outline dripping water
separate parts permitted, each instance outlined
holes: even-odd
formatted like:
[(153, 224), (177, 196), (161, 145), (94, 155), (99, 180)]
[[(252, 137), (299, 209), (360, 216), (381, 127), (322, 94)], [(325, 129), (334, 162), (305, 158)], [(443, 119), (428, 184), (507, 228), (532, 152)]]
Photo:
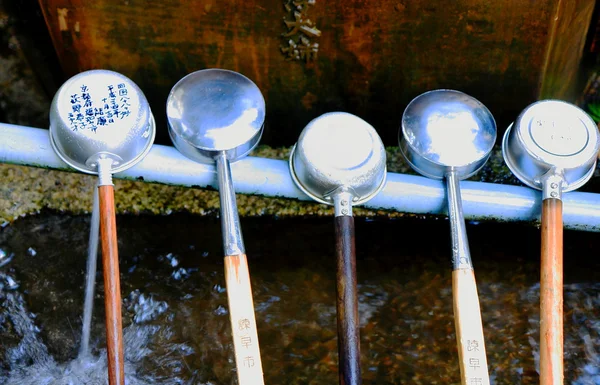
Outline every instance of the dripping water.
[(97, 260), (99, 236), (99, 201), (98, 190), (96, 186), (93, 195), (93, 205), (90, 229), (86, 275), (84, 308), (81, 343), (79, 354), (79, 358), (84, 358), (90, 355), (90, 339), (92, 318), (94, 297)]

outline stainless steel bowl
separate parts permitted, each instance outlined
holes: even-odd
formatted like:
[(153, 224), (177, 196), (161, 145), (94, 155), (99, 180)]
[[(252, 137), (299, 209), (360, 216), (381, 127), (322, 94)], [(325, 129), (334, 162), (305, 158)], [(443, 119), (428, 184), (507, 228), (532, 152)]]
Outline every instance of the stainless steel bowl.
[(600, 143), (597, 125), (583, 110), (572, 104), (557, 100), (544, 100), (532, 104), (522, 111), (515, 122), (507, 129), (503, 138), (502, 149), (505, 161), (511, 171), (525, 184), (533, 188), (542, 190), (542, 177), (551, 171), (562, 174), (563, 180), (562, 191), (567, 192), (578, 188), (590, 179), (595, 169)]
[(292, 178), (299, 188), (316, 201), (330, 205), (334, 204), (332, 196), (341, 188), (350, 190), (353, 200), (353, 204), (361, 204), (370, 199), (382, 189), (385, 183), (386, 175), (386, 154), (385, 149), (375, 129), (361, 118), (345, 112), (334, 112), (324, 114), (313, 120), (304, 128), (297, 143), (292, 150), (289, 161)]
[(400, 150), (413, 169), (427, 177), (437, 179), (443, 179), (449, 170), (453, 170), (460, 179), (468, 178), (477, 172), (485, 163), (488, 159), (496, 139), (496, 124), (491, 112), (478, 100), (460, 91), (441, 89), (423, 93), (411, 101), (405, 110), (402, 119), (402, 128), (399, 134)]
[(102, 156), (113, 160), (111, 172), (114, 173), (125, 170), (141, 160), (151, 148), (155, 135), (155, 122), (146, 98), (140, 88), (130, 79), (119, 73), (106, 70), (89, 70), (76, 75), (65, 82), (56, 93), (52, 102), (50, 113), (50, 137), (52, 146), (60, 158), (73, 168), (86, 173), (97, 174), (97, 160)]
[(170, 136), (176, 148), (187, 157), (203, 163), (214, 163), (214, 157), (224, 152), (231, 162), (246, 156), (258, 143), (262, 134), (265, 117), (265, 101), (259, 88), (248, 78), (236, 72), (222, 69), (204, 69), (187, 75), (174, 85), (167, 99), (167, 112)]

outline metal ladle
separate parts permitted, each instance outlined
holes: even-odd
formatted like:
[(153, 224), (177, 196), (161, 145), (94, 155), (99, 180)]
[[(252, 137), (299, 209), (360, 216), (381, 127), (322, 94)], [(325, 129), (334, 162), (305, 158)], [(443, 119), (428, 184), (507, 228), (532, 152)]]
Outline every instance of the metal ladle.
[(594, 122), (584, 111), (572, 104), (557, 100), (544, 100), (532, 104), (522, 111), (515, 122), (506, 130), (502, 145), (504, 160), (515, 176), (528, 186), (542, 191), (541, 234), (540, 328), (540, 383), (544, 385), (563, 384), (564, 374), (563, 349), (563, 244), (562, 193), (577, 189), (591, 178), (595, 169), (600, 142), (597, 126)]
[(62, 160), (75, 169), (86, 173), (98, 175), (98, 187), (100, 210), (100, 227), (105, 294), (107, 345), (109, 380), (110, 385), (124, 385), (124, 366), (119, 268), (114, 197), (114, 187), (112, 183), (112, 174), (131, 167), (142, 159), (150, 149), (155, 137), (155, 124), (148, 102), (139, 87), (128, 78), (119, 73), (106, 70), (91, 70), (75, 75), (64, 83), (56, 93), (52, 102), (50, 113), (50, 138), (53, 149)]
[(258, 144), (262, 133), (265, 116), (265, 101), (258, 87), (248, 78), (236, 72), (220, 69), (204, 69), (187, 75), (174, 85), (167, 100), (167, 112), (170, 136), (176, 148), (184, 155), (197, 162), (216, 164), (219, 189), (221, 219), (225, 257), (225, 271), (227, 291), (237, 370), (239, 385), (258, 385), (264, 383), (248, 265), (241, 230), (230, 167), (230, 163), (243, 158)]
[(348, 113), (340, 112), (333, 112), (322, 115), (311, 121), (304, 129), (290, 155), (290, 169), (292, 178), (298, 187), (310, 197), (319, 202), (334, 206), (337, 262), (337, 317), (339, 364), (339, 383), (345, 385), (357, 385), (361, 383), (359, 326), (354, 231), (354, 223), (351, 206), (363, 203), (375, 196), (384, 187), (386, 176), (386, 153), (380, 138), (374, 128), (360, 118)]
[(442, 89), (427, 92), (418, 96), (410, 102), (403, 114), (401, 131), (399, 137), (401, 152), (413, 169), (427, 177), (435, 179), (446, 179), (453, 254), (453, 305), (462, 385), (472, 385), (476, 378), (479, 385), (489, 385), (489, 378), (480, 309), (473, 267), (471, 259), (463, 214), (459, 180), (472, 176), (483, 166), (489, 157), (496, 139), (496, 125), (492, 114), (481, 102), (470, 96), (459, 91)]

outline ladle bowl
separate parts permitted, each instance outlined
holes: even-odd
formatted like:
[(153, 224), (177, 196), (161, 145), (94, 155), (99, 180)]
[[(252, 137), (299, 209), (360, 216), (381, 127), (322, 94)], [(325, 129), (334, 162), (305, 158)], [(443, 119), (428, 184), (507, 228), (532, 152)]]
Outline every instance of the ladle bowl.
[(55, 151), (60, 158), (73, 168), (86, 173), (98, 174), (98, 158), (112, 158), (111, 172), (115, 173), (126, 169), (143, 159), (152, 146), (156, 131), (154, 119), (147, 100), (140, 88), (132, 81), (122, 74), (107, 70), (90, 70), (75, 75), (63, 84), (54, 96), (50, 111), (50, 141)]
[(240, 73), (222, 69), (205, 69), (188, 74), (174, 85), (167, 99), (167, 110), (169, 133), (176, 148), (183, 154), (193, 160), (205, 163), (214, 163), (214, 157), (225, 152), (228, 160), (233, 162), (247, 155), (259, 142), (262, 134), (265, 117), (265, 103), (262, 93), (255, 83)]
[(292, 177), (297, 186), (311, 198), (321, 203), (333, 205), (333, 195), (340, 189), (347, 189), (353, 197), (353, 204), (360, 204), (370, 199), (382, 189), (385, 183), (386, 175), (386, 154), (385, 149), (375, 129), (369, 124), (357, 116), (343, 112), (330, 112), (322, 115), (314, 119), (305, 127), (291, 153), (289, 162)]
[(402, 117), (402, 128), (399, 134), (400, 150), (413, 169), (427, 177), (437, 179), (443, 179), (449, 170), (453, 170), (460, 179), (465, 179), (476, 173), (486, 162), (494, 145), (496, 138), (496, 124), (491, 112), (478, 100), (466, 94), (455, 90), (441, 89), (427, 92), (418, 96), (409, 103)]
[(523, 110), (514, 123), (509, 126), (504, 135), (502, 145), (503, 156), (507, 165), (516, 177), (529, 187), (541, 190), (543, 186), (543, 176), (551, 172), (557, 172), (562, 174), (563, 182), (561, 190), (565, 192), (575, 190), (587, 182), (591, 177), (595, 169), (600, 142), (597, 126), (588, 114), (575, 105), (560, 100), (544, 100), (533, 103)]

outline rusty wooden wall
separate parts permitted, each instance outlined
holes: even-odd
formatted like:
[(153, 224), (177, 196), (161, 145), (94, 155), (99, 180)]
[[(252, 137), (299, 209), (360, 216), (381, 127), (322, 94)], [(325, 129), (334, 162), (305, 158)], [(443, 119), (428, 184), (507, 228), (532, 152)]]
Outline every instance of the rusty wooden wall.
[[(455, 88), (471, 94), (486, 104), (495, 115), (501, 131), (527, 105), (541, 96), (569, 98), (594, 5), (594, 0), (504, 0), (500, 1), (470, 0), (199, 0), (39, 0), (65, 74), (69, 76), (83, 70), (101, 68), (116, 70), (132, 78), (146, 92), (159, 125), (158, 142), (169, 143), (165, 125), (165, 100), (172, 85), (187, 73), (204, 68), (217, 67), (240, 71), (258, 84), (267, 100), (267, 127), (263, 141), (272, 145), (292, 145), (307, 122), (325, 111), (342, 110), (359, 115), (376, 127), (387, 145), (396, 145), (398, 124), (406, 104), (420, 93), (437, 88)], [(290, 56), (290, 38), (301, 59)]]

